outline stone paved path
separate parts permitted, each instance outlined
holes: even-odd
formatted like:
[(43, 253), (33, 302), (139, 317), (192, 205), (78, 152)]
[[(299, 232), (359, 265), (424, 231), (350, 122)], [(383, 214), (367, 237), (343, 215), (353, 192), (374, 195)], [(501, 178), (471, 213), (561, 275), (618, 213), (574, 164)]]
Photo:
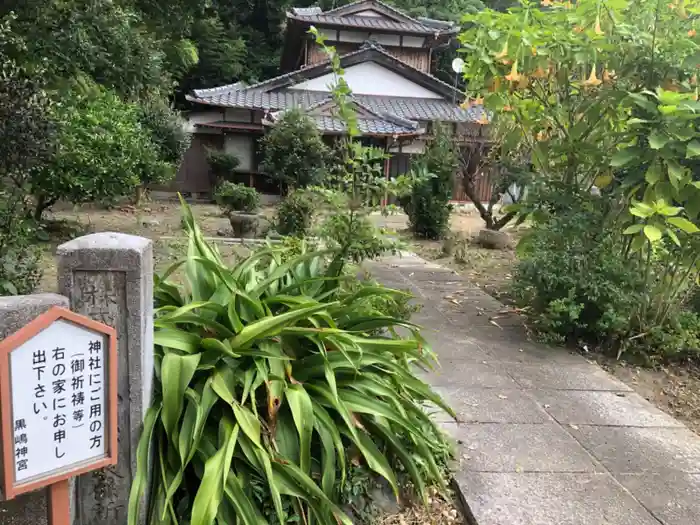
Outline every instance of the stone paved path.
[(459, 413), (459, 424), (442, 418), (444, 427), (457, 439), (461, 464), (455, 478), (473, 524), (491, 525), (700, 525), (700, 437), (579, 355), (527, 342), (519, 321), (498, 318), (496, 327), (488, 319), (503, 309), (501, 304), (449, 270), (409, 254), (372, 263), (367, 266), (374, 276), (389, 287), (410, 288), (424, 306), (414, 319), (425, 327), (425, 335), (440, 358), (442, 368), (426, 377)]

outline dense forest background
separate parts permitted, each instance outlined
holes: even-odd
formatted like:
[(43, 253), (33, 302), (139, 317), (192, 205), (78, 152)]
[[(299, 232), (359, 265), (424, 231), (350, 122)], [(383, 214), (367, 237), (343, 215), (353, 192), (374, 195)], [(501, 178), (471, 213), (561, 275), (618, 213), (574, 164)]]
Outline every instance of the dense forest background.
[[(68, 79), (84, 77), (115, 92), (125, 98), (133, 100), (162, 97), (182, 105), (184, 94), (195, 88), (209, 87), (242, 80), (252, 82), (274, 76), (277, 72), (283, 39), (285, 12), (293, 6), (303, 7), (317, 5), (327, 9), (346, 4), (348, 0), (323, 0), (319, 3), (312, 0), (167, 0), (3, 0), (0, 15), (6, 17), (14, 12), (11, 30), (23, 43), (15, 58), (23, 67), (40, 68), (48, 83), (55, 86)], [(502, 9), (512, 2), (480, 0), (399, 0), (391, 3), (412, 15), (458, 21), (463, 14), (488, 6)]]

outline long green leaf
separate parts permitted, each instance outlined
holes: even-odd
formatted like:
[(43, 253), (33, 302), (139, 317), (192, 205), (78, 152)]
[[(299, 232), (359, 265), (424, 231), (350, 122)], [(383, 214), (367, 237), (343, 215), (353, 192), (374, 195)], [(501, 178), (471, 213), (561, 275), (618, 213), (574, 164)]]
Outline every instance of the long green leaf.
[(165, 430), (168, 435), (172, 435), (182, 412), (185, 392), (195, 372), (201, 356), (201, 354), (197, 354), (181, 356), (173, 353), (166, 353), (161, 364), (161, 371), (163, 395), (163, 408), (162, 419)]
[(155, 405), (148, 409), (144, 421), (143, 428), (136, 452), (136, 473), (131, 486), (128, 505), (128, 525), (138, 525), (140, 518), (140, 507), (148, 481), (149, 463), (154, 430), (161, 410), (161, 406)]
[(238, 434), (239, 426), (225, 418), (221, 421), (226, 436), (226, 440), (215, 454), (206, 461), (203, 476), (193, 502), (192, 509), (191, 525), (211, 525), (218, 514), (218, 508), (223, 497), (225, 485), (227, 482)]
[(261, 319), (244, 327), (242, 331), (231, 340), (231, 344), (234, 350), (240, 347), (245, 347), (251, 344), (255, 340), (276, 335), (282, 328), (293, 324), (305, 318), (314, 313), (319, 312), (327, 308), (329, 304), (323, 304), (310, 307), (297, 309), (276, 316), (272, 316)]
[(288, 386), (285, 394), (292, 413), (295, 425), (299, 434), (300, 444), (300, 466), (303, 472), (310, 474), (311, 458), (311, 442), (314, 425), (314, 415), (312, 402), (308, 394), (301, 385), (295, 384)]

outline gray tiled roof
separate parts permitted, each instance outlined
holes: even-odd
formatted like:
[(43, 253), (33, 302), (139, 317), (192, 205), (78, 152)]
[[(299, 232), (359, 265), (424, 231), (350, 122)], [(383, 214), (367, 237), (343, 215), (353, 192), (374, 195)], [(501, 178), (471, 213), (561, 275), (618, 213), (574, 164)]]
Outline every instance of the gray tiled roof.
[[(423, 131), (414, 126), (405, 126), (383, 119), (367, 119), (361, 118), (357, 120), (357, 125), (360, 132), (364, 134), (385, 135), (415, 135), (419, 134)], [(340, 119), (332, 116), (316, 115), (311, 117), (316, 124), (319, 130), (326, 133), (341, 133), (345, 131), (345, 123)]]
[[(380, 113), (390, 113), (405, 119), (421, 121), (430, 121), (437, 120), (457, 122), (473, 122), (483, 117), (483, 109), (479, 107), (463, 108), (452, 102), (442, 99), (416, 98), (353, 94), (353, 98), (373, 111)], [(188, 97), (192, 101), (216, 106), (245, 108), (250, 109), (281, 110), (297, 107), (305, 109), (327, 99), (329, 94), (325, 92), (285, 89), (267, 92), (243, 89), (217, 93), (208, 96), (194, 97)]]
[(326, 13), (311, 15), (298, 15), (289, 13), (287, 18), (306, 22), (313, 24), (350, 27), (357, 28), (375, 30), (383, 30), (399, 32), (407, 32), (424, 35), (431, 35), (436, 34), (437, 30), (417, 22), (401, 22), (374, 17), (360, 16), (336, 16), (325, 14)]
[[(324, 12), (319, 7), (307, 8), (292, 8), (292, 12), (287, 15), (289, 19), (305, 22), (312, 24), (353, 27), (366, 29), (395, 31), (431, 35), (444, 32), (451, 32), (456, 29), (450, 22), (446, 22), (428, 19), (415, 19), (390, 5), (378, 0), (359, 0)], [(376, 10), (389, 16), (383, 17), (372, 17), (357, 15), (356, 12), (366, 10)]]

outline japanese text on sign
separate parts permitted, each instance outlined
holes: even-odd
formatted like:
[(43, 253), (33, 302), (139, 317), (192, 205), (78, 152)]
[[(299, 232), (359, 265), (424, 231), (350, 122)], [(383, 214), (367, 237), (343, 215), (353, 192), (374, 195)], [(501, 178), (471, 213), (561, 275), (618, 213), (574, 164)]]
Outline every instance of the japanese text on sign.
[(14, 433), (14, 470), (16, 483), (22, 483), (36, 477), (59, 472), (105, 456), (107, 451), (106, 404), (107, 380), (105, 359), (108, 355), (107, 343), (104, 335), (62, 319), (56, 321), (36, 335), (19, 346), (11, 353), (10, 372), (12, 407), (12, 426)]

